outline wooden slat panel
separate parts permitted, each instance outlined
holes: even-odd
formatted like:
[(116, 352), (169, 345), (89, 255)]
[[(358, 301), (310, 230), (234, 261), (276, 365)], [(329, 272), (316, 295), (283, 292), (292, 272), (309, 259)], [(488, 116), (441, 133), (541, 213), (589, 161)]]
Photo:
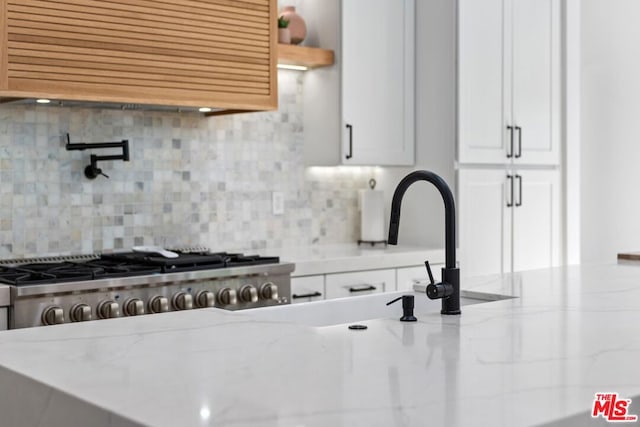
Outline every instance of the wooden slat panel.
[[(130, 51), (144, 51), (144, 48), (151, 48), (155, 51), (160, 50), (175, 50), (184, 52), (213, 53), (230, 56), (266, 60), (269, 56), (268, 48), (261, 51), (249, 51), (236, 49), (237, 45), (226, 43), (219, 43), (206, 46), (191, 43), (182, 39), (167, 41), (160, 40), (154, 41), (151, 37), (147, 40), (133, 37), (133, 34), (121, 33), (114, 35), (102, 35), (99, 31), (87, 27), (85, 32), (56, 31), (53, 27), (49, 29), (42, 25), (43, 29), (27, 28), (21, 27), (22, 23), (17, 23), (9, 27), (9, 40), (21, 40), (20, 36), (39, 37), (42, 44), (51, 44), (66, 45), (67, 41), (92, 42), (94, 48), (109, 44), (118, 46), (122, 49)], [(126, 48), (132, 45), (132, 49)]]
[[(208, 15), (197, 15), (193, 14), (189, 11), (180, 12), (163, 10), (163, 9), (131, 6), (124, 4), (110, 3), (106, 1), (84, 0), (50, 0), (43, 2), (47, 5), (43, 10), (47, 8), (52, 8), (71, 11), (78, 10), (79, 7), (84, 7), (91, 11), (97, 15), (113, 15), (114, 11), (124, 12), (129, 16), (139, 18), (137, 19), (152, 18), (159, 22), (174, 22), (175, 17), (197, 22), (209, 24), (214, 30), (216, 25), (223, 24), (229, 26), (226, 28), (236, 28), (240, 32), (250, 32), (264, 35), (268, 34), (268, 30), (265, 30), (263, 23), (259, 23), (237, 19), (220, 17)], [(10, 5), (9, 10), (11, 10), (11, 4), (18, 4), (22, 5), (31, 4), (35, 4), (36, 0), (10, 0)]]
[(7, 8), (6, 0), (0, 0), (0, 90), (6, 90), (8, 86), (7, 63), (8, 65), (8, 37), (7, 12), (6, 14)]
[[(83, 60), (88, 60), (100, 63), (129, 64), (138, 64), (163, 67), (176, 68), (175, 57), (164, 55), (157, 55), (106, 50), (98, 51), (92, 49), (67, 46), (44, 45), (32, 43), (10, 42), (8, 44), (13, 56), (22, 58), (45, 59), (65, 59), (70, 61)], [(198, 70), (224, 71), (236, 74), (269, 77), (269, 71), (265, 66), (246, 63), (214, 60), (203, 58), (191, 58), (181, 57), (179, 69), (187, 70), (191, 69)]]
[[(116, 25), (125, 26), (127, 31), (145, 31), (145, 28), (157, 29), (159, 27), (158, 22), (150, 20), (134, 18), (123, 12), (116, 15), (99, 15), (77, 11), (65, 11), (53, 9), (46, 9), (46, 14), (40, 7), (34, 7), (30, 4), (29, 6), (12, 6), (12, 11), (29, 16), (31, 20), (44, 20), (51, 22), (63, 23), (69, 20), (77, 20), (94, 23), (98, 22), (107, 25)], [(197, 37), (201, 35), (211, 35), (211, 25), (206, 25), (198, 26), (196, 22), (176, 18), (174, 23), (162, 22), (161, 27), (167, 30), (184, 34), (186, 26), (189, 30), (189, 33)], [(249, 44), (268, 45), (264, 36), (255, 34), (240, 32), (236, 28), (232, 30), (226, 30), (221, 26), (217, 26), (215, 34), (220, 37), (227, 37), (234, 40), (240, 44)]]
[[(270, 62), (269, 66), (271, 82), (270, 83), (271, 90), (269, 104), (273, 106), (273, 108), (277, 108), (278, 102), (278, 93), (277, 70), (277, 57), (278, 31), (277, 24), (273, 24), (269, 26), (270, 54)], [(277, 0), (270, 0), (269, 7), (270, 5), (270, 22), (275, 23), (277, 22)]]
[(242, 82), (269, 82), (268, 72), (258, 72), (251, 70), (238, 70), (233, 74), (228, 68), (220, 67), (202, 67), (193, 65), (176, 69), (172, 63), (160, 63), (156, 61), (143, 61), (139, 60), (131, 61), (124, 61), (120, 58), (102, 57), (101, 62), (89, 61), (87, 57), (65, 53), (60, 53), (51, 58), (38, 58), (27, 56), (10, 56), (9, 61), (12, 69), (17, 69), (15, 65), (46, 65), (62, 67), (68, 67), (69, 61), (73, 62), (75, 67), (87, 69), (121, 71), (145, 73), (151, 71), (158, 74), (177, 75), (189, 77), (198, 77), (212, 79), (235, 80)]
[[(66, 66), (23, 64), (9, 63), (9, 76), (17, 75), (19, 71), (47, 73), (64, 75), (93, 76), (102, 76), (105, 83), (111, 78), (138, 80), (148, 80), (162, 86), (162, 82), (179, 82), (184, 81), (184, 75), (179, 75), (170, 71), (160, 74), (156, 68), (146, 71), (141, 68), (131, 71), (119, 69), (117, 74), (113, 74), (114, 69), (92, 67), (87, 68), (77, 64), (73, 67)], [(188, 80), (190, 84), (200, 83), (205, 87), (213, 83), (219, 86), (225, 85), (226, 86), (236, 87), (268, 89), (270, 84), (264, 81), (260, 82), (222, 78), (216, 78), (211, 75), (199, 76), (192, 72), (188, 74)]]
[(179, 60), (182, 58), (203, 58), (213, 60), (235, 62), (240, 62), (250, 64), (263, 65), (263, 69), (267, 69), (268, 59), (244, 57), (240, 57), (231, 53), (226, 54), (211, 53), (207, 51), (190, 51), (178, 49), (159, 48), (152, 46), (148, 46), (126, 45), (114, 43), (104, 43), (86, 40), (57, 39), (49, 37), (20, 35), (10, 34), (9, 41), (24, 42), (40, 44), (44, 49), (54, 45), (63, 46), (78, 47), (92, 49), (99, 53), (102, 49), (134, 53), (156, 55), (166, 55), (172, 57), (177, 61), (175, 66), (179, 66)]
[(229, 86), (225, 81), (214, 82), (220, 84), (213, 84), (210, 82), (206, 85), (172, 81), (165, 81), (146, 79), (138, 79), (130, 77), (115, 77), (112, 75), (105, 75), (101, 76), (65, 73), (58, 74), (48, 71), (44, 72), (30, 71), (19, 71), (9, 69), (9, 75), (10, 81), (15, 78), (18, 79), (33, 79), (42, 82), (48, 81), (52, 82), (55, 81), (81, 83), (91, 83), (105, 85), (112, 85), (146, 88), (188, 89), (206, 92), (229, 93), (269, 94), (268, 85), (263, 88), (254, 88)]
[(206, 106), (239, 109), (265, 109), (277, 106), (276, 55), (276, 0), (270, 0), (99, 0), (0, 0), (8, 9), (6, 16), (8, 31), (5, 41), (7, 87), (0, 96), (45, 96), (56, 99), (192, 106)]
[(268, 11), (265, 10), (261, 11), (254, 9), (236, 7), (220, 4), (214, 1), (205, 2), (201, 2), (186, 0), (175, 1), (165, 0), (103, 0), (107, 2), (123, 4), (127, 6), (133, 6), (166, 10), (174, 12), (182, 12), (186, 10), (199, 16), (209, 16), (222, 17), (247, 22), (264, 22), (268, 17)]
[(10, 87), (5, 96), (22, 96), (30, 98), (47, 97), (58, 99), (144, 104), (193, 106), (194, 107), (208, 106), (223, 108), (262, 110), (275, 107), (269, 96), (252, 94), (207, 92), (196, 90), (161, 88), (146, 87), (142, 88), (134, 88), (116, 85), (112, 86), (109, 91), (105, 91), (99, 86), (89, 83), (73, 83), (61, 81), (43, 81), (28, 79), (15, 78), (10, 81)]
[[(245, 13), (250, 13), (254, 11), (259, 11), (268, 14), (269, 12), (269, 0), (259, 0), (255, 2), (228, 0), (189, 0), (189, 3), (200, 5), (202, 7), (228, 7), (236, 9), (240, 9)], [(173, 3), (173, 0), (155, 0), (161, 3)]]
[[(148, 39), (151, 35), (159, 40), (170, 41), (181, 39), (195, 44), (208, 45), (219, 43), (227, 43), (232, 44), (238, 49), (252, 51), (268, 51), (268, 40), (239, 40), (232, 36), (200, 32), (195, 32), (190, 28), (188, 32), (183, 29), (176, 30), (165, 28), (135, 26), (130, 23), (115, 22), (104, 22), (87, 19), (81, 21), (76, 18), (70, 18), (62, 16), (57, 17), (54, 24), (50, 16), (27, 12), (12, 12), (8, 15), (10, 19), (20, 22), (20, 27), (46, 29), (77, 32), (81, 32), (87, 27), (94, 29), (98, 33), (116, 35), (125, 33), (136, 38)], [(77, 24), (82, 21), (82, 25)]]

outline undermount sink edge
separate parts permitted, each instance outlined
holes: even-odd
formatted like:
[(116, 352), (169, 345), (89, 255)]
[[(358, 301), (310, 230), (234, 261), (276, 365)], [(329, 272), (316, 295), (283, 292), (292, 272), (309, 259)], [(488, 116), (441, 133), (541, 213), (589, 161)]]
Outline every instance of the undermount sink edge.
[[(386, 303), (403, 295), (415, 295), (415, 305), (414, 314), (420, 320), (422, 316), (440, 312), (440, 305), (428, 299), (420, 288), (427, 285), (418, 284), (414, 286), (414, 291), (399, 291), (380, 293), (355, 297), (349, 297), (280, 306), (267, 307), (245, 310), (236, 313), (249, 316), (255, 320), (292, 323), (315, 327), (324, 327), (362, 322), (377, 319), (399, 319), (402, 313), (401, 307), (396, 305), (387, 306)], [(514, 298), (509, 296), (471, 291), (461, 291), (461, 306), (480, 304)]]

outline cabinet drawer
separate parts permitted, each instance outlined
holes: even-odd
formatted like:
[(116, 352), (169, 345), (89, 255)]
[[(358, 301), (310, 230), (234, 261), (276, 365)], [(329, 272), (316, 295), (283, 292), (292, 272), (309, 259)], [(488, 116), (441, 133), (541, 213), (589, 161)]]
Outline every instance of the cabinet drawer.
[(298, 303), (314, 301), (324, 299), (324, 275), (316, 275), (318, 276), (295, 277), (291, 279), (292, 303)]
[(326, 275), (326, 298), (329, 299), (364, 295), (395, 290), (395, 269), (389, 269), (387, 270), (378, 270), (336, 274), (330, 274)]
[[(428, 274), (424, 265), (420, 266), (400, 268), (396, 269), (397, 277), (396, 275), (397, 290), (401, 291), (408, 290), (413, 290), (413, 285), (422, 282), (428, 282)], [(432, 264), (431, 267), (432, 273), (436, 282), (441, 281), (441, 268), (445, 265), (441, 264)]]

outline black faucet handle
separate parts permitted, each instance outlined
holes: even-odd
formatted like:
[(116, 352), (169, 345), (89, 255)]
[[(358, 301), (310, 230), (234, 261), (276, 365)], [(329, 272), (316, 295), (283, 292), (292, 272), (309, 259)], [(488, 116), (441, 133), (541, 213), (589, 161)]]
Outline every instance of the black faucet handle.
[(430, 265), (427, 259), (425, 262), (425, 264), (431, 285), (435, 284), (435, 283), (430, 266)]

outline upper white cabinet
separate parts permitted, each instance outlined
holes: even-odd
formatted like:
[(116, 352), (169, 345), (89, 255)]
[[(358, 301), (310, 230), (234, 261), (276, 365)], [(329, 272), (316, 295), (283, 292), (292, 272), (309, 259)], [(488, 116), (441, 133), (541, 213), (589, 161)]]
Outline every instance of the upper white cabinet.
[[(309, 14), (315, 21), (318, 40), (324, 47), (336, 49), (338, 66), (331, 70), (316, 70), (305, 75), (305, 130), (305, 162), (309, 165), (413, 165), (415, 157), (414, 125), (415, 57), (415, 0), (343, 0), (339, 2), (323, 0)], [(305, 10), (313, 8), (313, 2), (309, 5), (305, 4)], [(332, 31), (338, 31), (338, 37), (332, 35)], [(330, 45), (333, 40), (337, 46)]]
[(459, 130), (458, 161), (464, 164), (505, 164), (557, 165), (560, 161), (561, 113), (560, 83), (561, 71), (560, 40), (561, 9), (559, 0), (459, 0)]

